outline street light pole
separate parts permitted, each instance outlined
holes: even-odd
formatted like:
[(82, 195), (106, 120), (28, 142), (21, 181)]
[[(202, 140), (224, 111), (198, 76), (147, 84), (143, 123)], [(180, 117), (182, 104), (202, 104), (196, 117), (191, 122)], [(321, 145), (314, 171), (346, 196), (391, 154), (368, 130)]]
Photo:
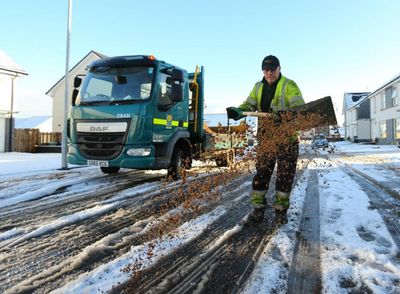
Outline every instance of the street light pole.
[(16, 75), (11, 77), (11, 100), (10, 113), (9, 132), (9, 142), (8, 151), (11, 152), (13, 151), (13, 139), (14, 127), (13, 120), (13, 116), (14, 92), (14, 79), (18, 76)]
[(72, 11), (72, 0), (68, 0), (68, 11), (67, 34), (66, 57), (65, 80), (65, 92), (64, 103), (63, 120), (62, 143), (62, 164), (61, 169), (68, 169), (67, 154), (67, 123), (68, 109), (69, 87), (69, 59), (70, 43), (70, 39)]

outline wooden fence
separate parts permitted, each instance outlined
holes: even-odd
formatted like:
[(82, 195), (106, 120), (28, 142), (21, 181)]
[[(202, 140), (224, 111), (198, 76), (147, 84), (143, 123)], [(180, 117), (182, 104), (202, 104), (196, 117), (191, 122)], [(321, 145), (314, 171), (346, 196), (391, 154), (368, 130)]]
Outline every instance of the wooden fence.
[(40, 135), (40, 145), (51, 144), (55, 144), (60, 145), (62, 140), (62, 133), (60, 132), (41, 132)]
[(50, 133), (42, 133), (37, 129), (14, 129), (14, 152), (35, 152), (36, 146), (49, 144), (53, 145), (57, 145), (61, 143), (61, 133), (56, 132)]

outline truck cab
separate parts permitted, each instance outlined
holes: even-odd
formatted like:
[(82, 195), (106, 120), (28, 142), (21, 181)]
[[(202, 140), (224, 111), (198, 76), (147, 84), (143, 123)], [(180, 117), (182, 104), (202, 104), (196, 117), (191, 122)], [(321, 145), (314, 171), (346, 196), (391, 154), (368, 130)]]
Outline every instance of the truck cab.
[(116, 173), (120, 168), (147, 169), (168, 169), (168, 173), (174, 177), (181, 166), (190, 166), (192, 157), (202, 149), (203, 93), (204, 78), (203, 70), (188, 74), (185, 70), (150, 56), (142, 55), (134, 55), (101, 59), (90, 64), (85, 78), (75, 77), (74, 88), (68, 124), (68, 134), (69, 142), (67, 159), (70, 164), (99, 166), (104, 173)]

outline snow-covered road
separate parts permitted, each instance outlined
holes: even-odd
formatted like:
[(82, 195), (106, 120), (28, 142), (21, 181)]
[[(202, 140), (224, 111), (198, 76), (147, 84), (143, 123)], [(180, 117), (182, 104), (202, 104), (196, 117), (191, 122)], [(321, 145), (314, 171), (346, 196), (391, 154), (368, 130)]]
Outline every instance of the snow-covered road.
[[(167, 226), (161, 225), (175, 217), (186, 205), (184, 200), (175, 197), (180, 184), (159, 182), (166, 173), (125, 170), (116, 175), (104, 175), (95, 168), (76, 168), (66, 171), (57, 170), (60, 160), (60, 154), (34, 154), (0, 153), (0, 292), (16, 293), (24, 291), (67, 293), (97, 293), (110, 290), (114, 287), (129, 280), (133, 272), (155, 267), (159, 275), (170, 270), (158, 264), (167, 256), (174, 256), (178, 264), (186, 265), (186, 275), (195, 270), (188, 265), (204, 264), (201, 258), (213, 252), (219, 252), (226, 247), (236, 250), (228, 243), (247, 228), (242, 224), (251, 210), (247, 196), (251, 187), (251, 175), (238, 175), (227, 184), (213, 175), (193, 177), (182, 190), (187, 192), (194, 184), (198, 191), (212, 177), (217, 178), (212, 190), (219, 190), (218, 197), (197, 200), (202, 209), (191, 213)], [(306, 154), (299, 166), (306, 170), (299, 171), (299, 178), (292, 192), (288, 223), (274, 231), (262, 251), (249, 278), (238, 289), (245, 293), (285, 293), (299, 283), (303, 290), (311, 286), (324, 293), (393, 293), (400, 292), (400, 195), (400, 150), (394, 146), (380, 146), (342, 143), (336, 143), (335, 153), (311, 152), (308, 145), (303, 146)], [(298, 275), (310, 270), (311, 282), (302, 282)], [(159, 291), (164, 292), (169, 289), (160, 279)], [(310, 217), (307, 213), (318, 208), (319, 215)], [(173, 206), (166, 206), (171, 198), (175, 199)], [(298, 260), (309, 260), (310, 264), (304, 265)], [(134, 283), (124, 285), (125, 289), (131, 289)], [(307, 234), (306, 230), (314, 232), (314, 237)], [(211, 266), (207, 273), (212, 276)], [(315, 208), (311, 203), (320, 203)], [(308, 259), (311, 254), (317, 258)]]

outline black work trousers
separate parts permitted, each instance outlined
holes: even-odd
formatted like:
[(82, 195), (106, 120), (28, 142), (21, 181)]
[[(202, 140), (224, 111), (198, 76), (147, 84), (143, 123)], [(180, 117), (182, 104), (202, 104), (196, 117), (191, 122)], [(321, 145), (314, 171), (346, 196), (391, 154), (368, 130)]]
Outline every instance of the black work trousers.
[(296, 167), (299, 151), (298, 141), (287, 143), (279, 146), (278, 151), (273, 154), (262, 155), (257, 155), (257, 159), (256, 166), (257, 172), (253, 179), (253, 190), (268, 190), (271, 177), (273, 173), (276, 162), (277, 164), (276, 191), (286, 192), (290, 192), (292, 187), (296, 170)]

